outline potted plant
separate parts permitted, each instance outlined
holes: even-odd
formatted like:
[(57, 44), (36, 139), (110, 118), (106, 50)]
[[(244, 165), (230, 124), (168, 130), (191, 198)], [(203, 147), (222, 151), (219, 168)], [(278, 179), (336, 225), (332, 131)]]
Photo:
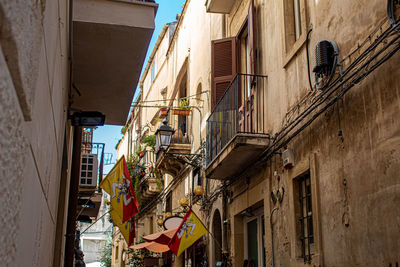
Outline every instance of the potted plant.
[(163, 105), (160, 109), (159, 114), (159, 118), (161, 118), (161, 119), (166, 117), (168, 114), (168, 107), (164, 106)]
[(136, 152), (139, 158), (142, 158), (144, 156), (145, 152), (141, 146), (140, 146), (138, 151)]
[(190, 103), (189, 99), (181, 99), (178, 104), (179, 108), (173, 110), (173, 114), (176, 115), (181, 115), (186, 116), (190, 115)]
[(156, 137), (153, 133), (153, 135), (151, 135), (144, 137), (141, 141), (141, 143), (146, 145), (147, 147), (151, 147), (151, 148), (154, 152), (155, 148), (156, 141)]

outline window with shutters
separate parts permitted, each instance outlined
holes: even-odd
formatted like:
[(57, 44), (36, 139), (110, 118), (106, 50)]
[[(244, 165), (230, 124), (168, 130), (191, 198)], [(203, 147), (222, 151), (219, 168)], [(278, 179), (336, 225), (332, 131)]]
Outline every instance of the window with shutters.
[(304, 0), (283, 0), (284, 8), (284, 12), (283, 16), (284, 20), (285, 49), (285, 65), (291, 60), (306, 41), (307, 27), (306, 6)]
[(224, 95), (225, 91), (235, 76), (237, 72), (236, 65), (236, 38), (225, 38), (227, 39), (216, 40), (212, 41), (212, 108), (214, 108), (218, 102), (222, 97)]
[[(241, 29), (239, 35), (235, 37), (212, 41), (212, 107), (213, 109), (224, 94), (226, 90), (238, 72), (245, 74), (256, 74), (256, 57), (255, 20), (255, 13), (254, 0), (250, 0), (248, 16)], [(252, 81), (248, 78), (249, 83)]]

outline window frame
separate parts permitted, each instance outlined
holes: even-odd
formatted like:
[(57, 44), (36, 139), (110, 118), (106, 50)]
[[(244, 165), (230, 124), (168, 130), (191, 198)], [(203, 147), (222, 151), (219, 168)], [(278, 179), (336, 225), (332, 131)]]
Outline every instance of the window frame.
[(305, 0), (299, 0), (300, 18), (300, 27), (301, 33), (296, 40), (296, 29), (295, 31), (296, 23), (296, 18), (294, 12), (294, 0), (283, 0), (283, 12), (282, 16), (283, 20), (283, 39), (284, 43), (283, 56), (283, 67), (285, 68), (297, 54), (306, 42), (307, 31), (308, 25), (307, 6)]
[(298, 197), (296, 197), (296, 183), (298, 182), (298, 178), (307, 173), (307, 171), (310, 175), (311, 191), (313, 232), (314, 238), (314, 244), (312, 248), (311, 263), (317, 266), (322, 266), (323, 251), (322, 250), (321, 228), (320, 217), (320, 200), (318, 176), (316, 164), (316, 156), (313, 152), (310, 156), (298, 161), (293, 168), (288, 171), (289, 185), (288, 191), (290, 215), (289, 226), (291, 249), (291, 259), (296, 262), (298, 266), (309, 266), (309, 263), (305, 262), (302, 254), (301, 242), (299, 241), (298, 214), (296, 214), (296, 202), (298, 202)]
[[(298, 240), (301, 244), (301, 256), (305, 263), (311, 263), (312, 256), (315, 251), (314, 232), (313, 222), (312, 201), (312, 191), (311, 176), (309, 170), (307, 172), (299, 176), (294, 179), (296, 193), (294, 194), (295, 198), (295, 202), (296, 232), (296, 236)], [(307, 191), (307, 186), (309, 186), (310, 192)], [(311, 226), (312, 234), (310, 234), (310, 224)], [(311, 205), (311, 211), (308, 210)], [(307, 231), (305, 230), (307, 227)]]

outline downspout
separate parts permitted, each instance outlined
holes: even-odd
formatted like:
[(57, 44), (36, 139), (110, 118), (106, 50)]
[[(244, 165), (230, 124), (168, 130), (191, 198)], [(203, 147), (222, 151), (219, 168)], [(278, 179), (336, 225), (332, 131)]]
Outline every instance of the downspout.
[(271, 251), (272, 267), (276, 266), (275, 265), (274, 260), (274, 245), (273, 230), (272, 217), (275, 211), (279, 209), (280, 208), (276, 207), (273, 209), (272, 210), (270, 214), (270, 222), (271, 238)]

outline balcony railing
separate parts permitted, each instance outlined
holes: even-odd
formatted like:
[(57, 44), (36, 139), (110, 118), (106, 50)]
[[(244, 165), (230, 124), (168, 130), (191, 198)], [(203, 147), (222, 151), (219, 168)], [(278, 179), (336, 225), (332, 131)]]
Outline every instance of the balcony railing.
[[(190, 144), (190, 130), (191, 128), (189, 124), (189, 116), (179, 115), (174, 115), (172, 111), (169, 112), (169, 117), (168, 121), (170, 122), (170, 125), (175, 131), (171, 139), (171, 145), (178, 144)], [(174, 105), (178, 106), (178, 102)]]
[(265, 96), (266, 76), (245, 74), (237, 74), (217, 104), (207, 120), (207, 165), (214, 159), (235, 136), (240, 133), (245, 134), (262, 135), (266, 134), (265, 123)]

